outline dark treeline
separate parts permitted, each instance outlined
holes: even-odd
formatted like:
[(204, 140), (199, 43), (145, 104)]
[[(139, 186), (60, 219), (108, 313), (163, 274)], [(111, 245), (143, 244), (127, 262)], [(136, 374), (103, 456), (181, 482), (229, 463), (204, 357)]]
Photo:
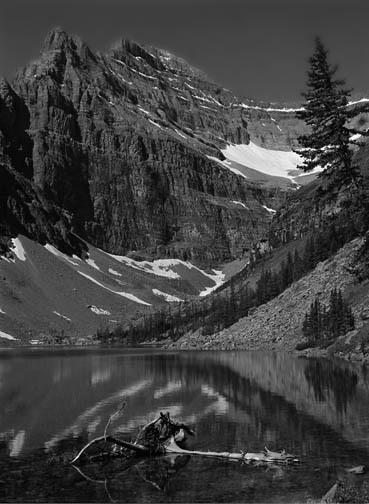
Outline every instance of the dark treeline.
[(343, 335), (355, 328), (355, 322), (352, 310), (347, 302), (343, 298), (341, 290), (333, 289), (330, 294), (329, 306), (327, 307), (320, 302), (318, 298), (312, 303), (309, 312), (306, 313), (303, 324), (302, 329), (304, 337), (309, 341), (315, 341), (325, 339), (332, 339)]
[(346, 229), (340, 229), (333, 225), (328, 228), (311, 235), (307, 238), (303, 253), (300, 255), (296, 248), (293, 254), (288, 252), (286, 260), (282, 261), (279, 270), (275, 271), (268, 269), (262, 271), (260, 278), (257, 283), (256, 296), (257, 306), (267, 302), (277, 296), (293, 283), (312, 270), (320, 262), (328, 258), (340, 249), (351, 237), (351, 233)]
[[(123, 343), (131, 346), (145, 341), (162, 340), (168, 338), (175, 341), (187, 332), (201, 330), (203, 334), (212, 334), (230, 326), (241, 318), (248, 315), (252, 309), (271, 300), (285, 290), (289, 286), (314, 268), (320, 261), (324, 260), (336, 252), (351, 236), (347, 228), (340, 228), (333, 225), (313, 234), (307, 238), (304, 250), (300, 254), (296, 248), (293, 253), (289, 252), (286, 258), (277, 270), (263, 269), (255, 289), (249, 287), (246, 273), (236, 279), (232, 278), (220, 292), (216, 292), (205, 299), (176, 304), (175, 306), (156, 311), (146, 315), (137, 321), (125, 326), (119, 326), (113, 330), (105, 329), (98, 332), (97, 336), (101, 341), (111, 343)], [(253, 271), (257, 266), (262, 268), (262, 260), (248, 264), (248, 272)]]

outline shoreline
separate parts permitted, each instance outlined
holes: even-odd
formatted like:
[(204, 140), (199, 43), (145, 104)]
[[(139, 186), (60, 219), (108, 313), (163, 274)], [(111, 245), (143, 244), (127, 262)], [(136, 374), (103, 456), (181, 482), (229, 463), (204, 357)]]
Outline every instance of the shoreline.
[(300, 351), (293, 348), (285, 348), (281, 345), (255, 345), (251, 346), (246, 344), (235, 346), (234, 343), (228, 346), (222, 345), (218, 342), (212, 345), (207, 344), (203, 345), (198, 342), (195, 346), (188, 343), (179, 345), (174, 342), (169, 342), (166, 340), (162, 342), (152, 343), (143, 343), (136, 346), (127, 346), (123, 344), (87, 344), (83, 345), (63, 344), (40, 344), (36, 345), (28, 344), (24, 344), (0, 346), (0, 353), (5, 352), (28, 351), (60, 351), (79, 352), (104, 351), (111, 352), (124, 350), (129, 351), (140, 351), (149, 350), (167, 352), (263, 352), (288, 353), (297, 357), (312, 358), (338, 359), (343, 361), (356, 363), (369, 364), (369, 355), (362, 354), (354, 352), (335, 352), (329, 349), (317, 348), (308, 348)]

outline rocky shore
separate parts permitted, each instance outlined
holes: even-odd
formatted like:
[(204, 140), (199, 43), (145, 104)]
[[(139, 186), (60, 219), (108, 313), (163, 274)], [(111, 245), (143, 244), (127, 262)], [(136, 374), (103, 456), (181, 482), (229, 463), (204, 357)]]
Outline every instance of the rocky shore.
[(355, 330), (340, 338), (332, 345), (325, 349), (317, 348), (307, 349), (301, 352), (305, 355), (332, 355), (355, 360), (369, 360), (369, 349), (365, 343), (366, 326), (369, 318), (369, 284), (365, 282), (359, 283), (352, 268), (352, 260), (362, 243), (362, 239), (356, 239), (345, 246), (333, 257), (319, 264), (313, 271), (291, 286), (276, 298), (254, 310), (249, 316), (242, 319), (230, 327), (218, 333), (211, 335), (202, 335), (199, 331), (184, 336), (175, 342), (166, 344), (165, 348), (171, 349), (212, 350), (235, 350), (233, 349), (295, 351), (296, 345), (303, 341), (302, 330), (302, 324), (305, 313), (309, 310), (311, 304), (317, 296), (322, 304), (328, 304), (331, 289), (341, 289), (353, 308), (355, 319)]

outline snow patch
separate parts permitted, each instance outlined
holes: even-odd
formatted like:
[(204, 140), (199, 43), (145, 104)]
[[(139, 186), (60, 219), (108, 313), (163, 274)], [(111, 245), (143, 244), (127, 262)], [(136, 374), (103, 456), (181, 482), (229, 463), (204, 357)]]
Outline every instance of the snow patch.
[(126, 66), (126, 64), (120, 60), (115, 58), (112, 58), (112, 59), (123, 66)]
[(187, 139), (187, 137), (177, 129), (175, 129), (175, 131), (177, 134), (185, 139)]
[(156, 80), (156, 77), (151, 76), (143, 73), (139, 71), (136, 71), (131, 68), (131, 70), (135, 71), (135, 72), (144, 77), (148, 79), (155, 80)]
[(247, 167), (258, 171), (262, 173), (274, 176), (288, 178), (293, 180), (296, 175), (297, 166), (303, 162), (302, 157), (296, 153), (291, 151), (283, 151), (267, 149), (261, 147), (251, 142), (247, 144), (229, 145), (221, 151), (226, 158)]
[(108, 311), (97, 307), (93, 305), (92, 304), (89, 308), (91, 311), (98, 315), (110, 315), (112, 314)]
[[(224, 274), (220, 271), (213, 270), (213, 273), (207, 273), (189, 262), (186, 262), (179, 259), (159, 259), (152, 262), (146, 261), (136, 261), (128, 257), (115, 255), (102, 251), (105, 254), (113, 258), (119, 262), (141, 271), (159, 276), (174, 279), (179, 279), (182, 277), (176, 272), (169, 267), (182, 266), (190, 269), (194, 269), (203, 275), (211, 279), (217, 285), (208, 288), (198, 295), (205, 296), (224, 282)], [(94, 283), (99, 283), (93, 279)], [(84, 273), (78, 272), (82, 274)]]
[(142, 112), (147, 115), (151, 115), (149, 114), (151, 113), (141, 107), (139, 106), (138, 105), (138, 109)]
[(63, 315), (56, 311), (53, 311), (54, 314), (62, 318), (63, 318), (68, 321), (71, 322), (71, 319), (64, 315)]
[(3, 338), (9, 340), (16, 340), (19, 338), (16, 338), (2, 331), (0, 331), (0, 338)]
[(101, 271), (99, 267), (97, 265), (93, 259), (89, 258), (84, 261), (95, 269), (99, 271)]
[(117, 291), (113, 290), (99, 282), (97, 280), (90, 276), (80, 271), (78, 271), (78, 273), (91, 281), (106, 290), (115, 294), (126, 298), (137, 303), (142, 304), (147, 306), (151, 306), (152, 305), (148, 303), (129, 293)]
[(208, 274), (204, 272), (203, 273), (210, 278), (215, 282), (215, 285), (211, 287), (208, 287), (204, 290), (199, 293), (199, 297), (204, 297), (208, 295), (215, 290), (221, 285), (225, 282), (224, 281), (225, 276), (222, 271), (217, 270), (213, 270), (214, 274)]
[(71, 258), (67, 255), (61, 252), (53, 246), (49, 244), (45, 244), (44, 248), (57, 257), (61, 258), (65, 260), (71, 264), (75, 266), (79, 266), (77, 265), (79, 264), (71, 260)]
[(126, 80), (123, 76), (119, 75), (119, 77), (124, 83), (129, 85), (131, 86), (133, 85), (132, 81), (130, 81)]
[(273, 214), (276, 213), (276, 210), (270, 208), (265, 205), (262, 205), (264, 209), (268, 211), (268, 212)]
[(206, 98), (202, 97), (198, 95), (193, 95), (193, 97), (198, 99), (199, 100), (204, 101), (209, 103), (213, 103), (211, 102), (213, 101)]
[(5, 314), (7, 313), (0, 308), (0, 314)]
[(12, 244), (11, 249), (18, 259), (22, 261), (26, 261), (26, 254), (23, 246), (19, 238), (16, 238), (11, 240)]
[(224, 105), (217, 100), (213, 97), (210, 95), (208, 95), (214, 103), (215, 103), (220, 106), (224, 108)]
[(124, 256), (115, 255), (103, 252), (113, 258), (119, 262), (127, 265), (135, 269), (159, 276), (168, 278), (177, 279), (181, 278), (179, 274), (169, 269), (171, 266), (175, 266), (181, 264), (188, 264), (182, 261), (174, 259), (169, 259), (157, 260), (152, 262), (146, 261), (136, 261), (128, 257)]
[(354, 101), (350, 101), (349, 100), (348, 105), (352, 105), (360, 103), (367, 102), (369, 101), (369, 98), (361, 98), (360, 100)]
[(191, 85), (186, 82), (185, 81), (185, 85), (194, 90), (197, 90), (197, 88), (195, 88), (195, 87)]
[(110, 269), (109, 267), (108, 272), (116, 276), (120, 276), (120, 277), (123, 275), (113, 269), (111, 267)]
[(152, 289), (152, 292), (156, 295), (160, 297), (162, 297), (168, 302), (183, 302), (183, 299), (181, 299), (177, 297), (163, 292), (157, 289)]
[(160, 129), (163, 129), (159, 124), (154, 121), (150, 119), (148, 119), (148, 121)]
[(244, 203), (237, 201), (232, 200), (232, 203), (243, 206), (245, 209), (249, 210), (249, 209)]
[(204, 105), (200, 105), (200, 108), (202, 108), (210, 110), (215, 112), (219, 112), (217, 110), (211, 107), (206, 106)]
[(279, 108), (267, 107), (268, 108), (257, 106), (251, 106), (244, 103), (241, 103), (237, 105), (243, 107), (241, 108), (250, 109), (261, 110), (269, 112), (286, 112), (284, 113), (301, 111), (305, 110), (304, 107), (294, 108), (286, 108), (288, 107), (283, 108)]

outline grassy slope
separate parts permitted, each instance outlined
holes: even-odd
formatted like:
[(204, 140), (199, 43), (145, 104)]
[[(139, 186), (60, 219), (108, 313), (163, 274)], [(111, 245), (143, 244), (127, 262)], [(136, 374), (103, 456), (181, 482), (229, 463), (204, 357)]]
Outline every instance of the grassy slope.
[[(199, 292), (214, 285), (214, 281), (195, 268), (190, 269), (180, 264), (169, 268), (178, 274), (178, 278), (169, 278), (148, 273), (123, 264), (107, 254), (89, 245), (89, 256), (94, 265), (75, 257), (55, 255), (37, 243), (25, 237), (19, 237), (26, 253), (24, 262), (15, 256), (14, 261), (0, 259), (0, 330), (25, 342), (33, 338), (39, 338), (41, 333), (47, 334), (64, 332), (72, 337), (92, 335), (101, 327), (114, 327), (119, 323), (123, 324), (155, 309), (170, 305), (163, 298), (154, 294), (153, 289), (181, 298), (196, 298)], [(117, 292), (123, 292), (133, 295), (152, 306), (148, 306), (121, 296)], [(97, 314), (91, 309), (93, 306), (106, 312)], [(79, 273), (87, 275), (104, 286), (102, 287)], [(6, 338), (0, 338), (0, 344), (10, 344)]]

